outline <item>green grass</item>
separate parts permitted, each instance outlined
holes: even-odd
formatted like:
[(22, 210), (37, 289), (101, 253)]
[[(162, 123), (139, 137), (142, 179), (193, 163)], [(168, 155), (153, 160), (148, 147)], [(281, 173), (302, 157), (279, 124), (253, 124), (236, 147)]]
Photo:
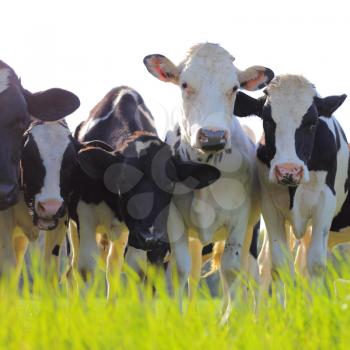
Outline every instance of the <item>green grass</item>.
[(54, 286), (41, 277), (39, 263), (34, 264), (34, 284), (30, 285), (26, 276), (22, 291), (18, 292), (13, 281), (0, 281), (0, 349), (159, 349), (283, 349), (350, 349), (350, 284), (339, 280), (339, 274), (344, 278), (350, 278), (350, 265), (343, 261), (335, 268), (330, 265), (327, 275), (327, 287), (315, 289), (309, 287), (307, 282), (298, 278), (296, 284), (287, 281), (287, 306), (284, 310), (273, 298), (268, 297), (261, 303), (257, 314), (249, 302), (236, 301), (228, 326), (219, 327), (221, 300), (211, 298), (206, 291), (202, 292), (192, 304), (185, 302), (185, 312), (179, 313), (176, 299), (168, 297), (165, 292), (164, 281), (160, 279), (156, 280), (158, 295), (154, 298), (151, 287), (147, 286), (140, 290), (136, 277), (131, 274), (128, 287), (119, 289), (118, 297), (109, 303), (105, 302), (102, 276), (89, 288), (81, 288), (79, 295), (72, 293), (68, 296), (64, 286)]

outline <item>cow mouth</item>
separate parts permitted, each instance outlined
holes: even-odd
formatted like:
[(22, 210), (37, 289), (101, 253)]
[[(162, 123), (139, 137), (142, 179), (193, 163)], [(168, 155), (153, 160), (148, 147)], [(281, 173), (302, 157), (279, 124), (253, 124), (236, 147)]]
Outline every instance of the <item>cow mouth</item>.
[(56, 228), (58, 224), (58, 219), (54, 218), (44, 218), (36, 216), (33, 221), (34, 221), (34, 224), (41, 230), (52, 230)]

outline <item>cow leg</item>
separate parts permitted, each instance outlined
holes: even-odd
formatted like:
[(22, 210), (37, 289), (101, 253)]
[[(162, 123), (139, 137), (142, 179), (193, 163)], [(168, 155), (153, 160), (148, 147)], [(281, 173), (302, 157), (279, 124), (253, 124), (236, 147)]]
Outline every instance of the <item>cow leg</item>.
[(13, 239), (14, 249), (15, 250), (16, 262), (17, 267), (21, 268), (23, 265), (24, 257), (29, 243), (28, 238), (24, 235), (15, 235)]
[(130, 268), (137, 273), (141, 280), (142, 280), (146, 273), (147, 259), (147, 252), (143, 250), (134, 248), (135, 247), (128, 246), (128, 249), (125, 256), (125, 262), (129, 268)]
[(79, 256), (79, 237), (77, 225), (73, 220), (69, 220), (68, 234), (69, 242), (71, 249), (71, 253), (69, 265), (67, 272), (65, 273), (65, 277), (67, 281), (68, 285), (67, 284), (68, 290), (72, 290), (77, 289), (76, 280), (76, 274), (78, 266)]
[(274, 281), (273, 285), (276, 293), (276, 296), (282, 305), (285, 305), (284, 285), (280, 277), (280, 272), (284, 270), (290, 271), (291, 274), (294, 275), (294, 270), (293, 261), (286, 232), (285, 220), (281, 213), (276, 209), (270, 196), (263, 190), (262, 212), (266, 226), (271, 257), (271, 274)]
[(11, 276), (12, 272), (14, 272), (16, 268), (16, 257), (14, 248), (13, 243), (13, 238), (14, 228), (11, 208), (6, 210), (0, 212), (0, 275), (6, 275), (7, 277)]
[(93, 277), (97, 263), (99, 252), (96, 240), (96, 222), (94, 212), (94, 210), (92, 206), (82, 201), (81, 200), (78, 204), (77, 210), (79, 219), (79, 231), (80, 239), (78, 261), (77, 266), (80, 273), (85, 282), (90, 278)]
[(294, 264), (295, 268), (296, 271), (300, 274), (304, 276), (308, 276), (307, 265), (307, 256), (309, 248), (311, 242), (312, 230), (311, 226), (309, 226), (306, 232), (303, 237), (299, 240), (299, 244), (298, 245)]
[(106, 275), (107, 285), (107, 300), (112, 296), (116, 295), (116, 289), (120, 281), (121, 272), (124, 261), (124, 255), (128, 240), (128, 231), (124, 231), (119, 238), (110, 244), (109, 251), (107, 257)]
[(45, 266), (46, 274), (50, 274), (52, 271), (58, 278), (60, 275), (60, 253), (65, 237), (67, 233), (67, 226), (64, 219), (60, 219), (58, 226), (53, 230), (45, 232)]
[(191, 256), (191, 259), (192, 263), (190, 276), (189, 281), (189, 298), (192, 299), (195, 297), (199, 282), (201, 277), (202, 265), (202, 250), (203, 246), (200, 241), (199, 239), (193, 238), (189, 238), (189, 248)]
[(312, 222), (313, 226), (310, 247), (307, 262), (308, 271), (312, 279), (316, 281), (321, 277), (322, 277), (326, 267), (327, 254), (327, 250), (329, 231), (332, 221), (332, 217), (336, 207), (336, 197), (326, 189), (326, 191), (321, 193), (318, 205), (312, 210)]
[(109, 274), (116, 277), (117, 278), (119, 278), (122, 268), (124, 261), (124, 255), (125, 251), (128, 241), (128, 235), (129, 235), (128, 231), (125, 231), (121, 233), (120, 237), (112, 242), (111, 243), (108, 251), (107, 260), (107, 270)]
[(174, 204), (175, 203), (171, 203), (169, 210), (168, 225), (167, 224), (171, 250), (171, 257), (172, 261), (176, 264), (179, 301), (180, 310), (182, 310), (182, 300), (186, 282), (189, 278), (191, 267), (191, 256), (190, 256), (188, 239), (183, 219), (180, 213)]
[(261, 299), (268, 294), (269, 288), (271, 285), (272, 280), (271, 271), (272, 270), (271, 257), (269, 241), (267, 232), (268, 231), (264, 230), (262, 247), (258, 257), (259, 273), (260, 280), (259, 291), (259, 298), (258, 305)]
[(228, 321), (232, 308), (231, 301), (234, 297), (234, 293), (238, 290), (239, 282), (238, 275), (242, 272), (242, 268), (247, 262), (245, 261), (247, 257), (243, 257), (245, 249), (244, 248), (247, 244), (249, 252), (249, 246), (246, 242), (247, 225), (248, 221), (247, 214), (241, 216), (239, 221), (230, 231), (230, 235), (226, 241), (221, 263), (221, 273), (224, 298), (223, 311), (224, 311), (221, 323), (224, 324)]
[[(259, 276), (257, 260), (251, 253), (250, 250), (254, 230), (254, 226), (249, 226), (246, 232), (242, 252), (242, 267), (244, 272), (244, 276), (242, 276), (245, 280), (245, 285), (243, 288), (243, 296), (246, 300), (248, 298), (248, 294), (249, 288), (252, 289), (254, 300), (256, 302), (257, 293), (258, 289), (257, 289), (259, 281)], [(251, 281), (253, 283), (248, 283)]]

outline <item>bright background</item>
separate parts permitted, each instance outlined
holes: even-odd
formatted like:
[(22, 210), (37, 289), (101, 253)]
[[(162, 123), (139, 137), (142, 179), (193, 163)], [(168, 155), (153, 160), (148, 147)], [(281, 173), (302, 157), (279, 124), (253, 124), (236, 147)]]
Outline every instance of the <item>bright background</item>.
[[(81, 108), (67, 119), (72, 129), (82, 120), (86, 118), (94, 105), (113, 87), (120, 85), (128, 85), (135, 88), (143, 97), (154, 115), (161, 135), (172, 125), (170, 121), (180, 102), (180, 92), (176, 86), (158, 81), (147, 72), (142, 62), (144, 56), (153, 53), (161, 53), (177, 63), (183, 58), (186, 51), (193, 44), (207, 41), (219, 43), (236, 57), (235, 65), (241, 69), (257, 64), (272, 68), (276, 74), (287, 73), (303, 74), (314, 83), (322, 96), (345, 93), (350, 94), (349, 78), (350, 54), (350, 13), (346, 0), (320, 1), (274, 1), (270, 0), (258, 1), (229, 0), (201, 1), (159, 1), (155, 0), (141, 1), (87, 1), (64, 0), (56, 1), (24, 1), (13, 0), (0, 2), (0, 58), (13, 67), (22, 80), (24, 86), (34, 92), (52, 87), (62, 87), (75, 92), (81, 99)], [(350, 139), (350, 96), (336, 114)], [(252, 126), (258, 135), (261, 131), (261, 121), (255, 118), (244, 121)]]

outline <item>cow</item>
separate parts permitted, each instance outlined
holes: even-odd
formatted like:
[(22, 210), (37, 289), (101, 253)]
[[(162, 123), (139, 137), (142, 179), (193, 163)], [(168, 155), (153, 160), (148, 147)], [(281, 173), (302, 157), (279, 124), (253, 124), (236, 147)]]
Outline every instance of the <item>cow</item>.
[[(237, 97), (237, 107), (234, 112), (239, 116), (257, 115), (263, 120), (264, 136), (259, 145), (257, 153), (259, 175), (262, 193), (262, 213), (266, 226), (271, 256), (271, 269), (273, 277), (279, 281), (278, 285), (283, 286), (280, 276), (280, 270), (287, 268), (294, 274), (293, 261), (288, 244), (286, 227), (291, 226), (297, 239), (301, 239), (312, 224), (311, 242), (308, 250), (307, 263), (308, 272), (313, 280), (319, 281), (326, 267), (327, 243), (333, 219), (340, 212), (348, 193), (349, 169), (349, 150), (345, 135), (339, 123), (333, 115), (345, 100), (346, 95), (321, 97), (317, 94), (316, 87), (303, 76), (287, 74), (278, 76), (267, 86), (264, 96), (257, 99), (240, 92)], [(285, 302), (281, 289), (280, 302)]]
[(20, 80), (13, 69), (8, 65), (0, 60), (0, 136), (2, 143), (0, 153), (0, 162), (1, 166), (0, 177), (0, 210), (4, 210), (10, 207), (16, 203), (18, 199), (20, 190), (19, 177), (19, 164), (21, 156), (22, 135), (32, 121), (32, 116), (41, 121), (55, 121), (73, 112), (79, 105), (79, 99), (73, 94), (68, 91), (55, 88), (40, 92), (32, 93), (23, 88)]
[(188, 235), (199, 239), (203, 246), (215, 241), (226, 240), (221, 266), (225, 300), (223, 322), (227, 320), (231, 308), (230, 303), (238, 273), (242, 271), (242, 266), (247, 267), (253, 228), (260, 215), (259, 202), (259, 193), (255, 160), (255, 146), (243, 130), (237, 118), (232, 116), (237, 92), (240, 88), (252, 91), (264, 87), (274, 76), (273, 70), (260, 66), (253, 66), (241, 72), (233, 63), (234, 59), (227, 51), (217, 44), (203, 43), (191, 47), (183, 61), (178, 66), (161, 54), (152, 54), (144, 57), (144, 63), (148, 71), (155, 77), (164, 82), (171, 82), (180, 87), (182, 94), (182, 110), (178, 117), (178, 128), (168, 133), (167, 142), (173, 147), (175, 154), (183, 160), (191, 160), (201, 164), (210, 164), (218, 168), (223, 174), (219, 180), (205, 189), (184, 195), (174, 196), (169, 217), (169, 235), (172, 254), (176, 257), (180, 288), (183, 289), (191, 268), (191, 259), (188, 247)]
[[(34, 241), (38, 238), (40, 230), (51, 231), (45, 234), (45, 269), (49, 272), (53, 256), (58, 271), (58, 258), (61, 244), (66, 234), (67, 228), (66, 208), (71, 190), (71, 177), (76, 161), (77, 152), (72, 137), (65, 121), (45, 122), (34, 120), (22, 136), (22, 146), (20, 166), (20, 179), (21, 189), (18, 202), (11, 207), (1, 212), (0, 224), (6, 226), (1, 232), (1, 272), (11, 271), (16, 266), (20, 269), (22, 259), (26, 251), (29, 241)], [(73, 95), (69, 93), (66, 98), (70, 99)]]
[(94, 272), (98, 250), (96, 243), (96, 232), (106, 236), (110, 239), (125, 241), (125, 231), (128, 236), (128, 246), (145, 251), (153, 262), (162, 262), (169, 249), (169, 243), (167, 233), (167, 223), (169, 206), (175, 186), (182, 186), (183, 191), (201, 188), (217, 180), (220, 175), (218, 170), (208, 165), (181, 160), (173, 156), (170, 147), (159, 139), (155, 128), (153, 117), (139, 94), (130, 87), (121, 86), (111, 90), (92, 110), (88, 118), (78, 126), (75, 136), (79, 143), (97, 140), (98, 144), (80, 148), (78, 155), (79, 170), (75, 177), (73, 195), (70, 210), (70, 216), (77, 225), (72, 225), (72, 230), (80, 236), (80, 244), (75, 238), (72, 267), (79, 270), (85, 280)]
[[(47, 231), (45, 237), (45, 261), (48, 266), (53, 255), (58, 269), (58, 258), (62, 244), (67, 232), (68, 220), (67, 210), (72, 190), (72, 179), (77, 163), (77, 145), (71, 133), (65, 120), (48, 123), (34, 120), (23, 136), (23, 147), (21, 160), (23, 200), (18, 206), (21, 213), (16, 211), (16, 215), (22, 218), (27, 218), (26, 224), (27, 230), (23, 226), (23, 222), (21, 228), (30, 240), (36, 239), (40, 230)], [(29, 211), (30, 219), (24, 214)], [(33, 231), (32, 235), (28, 235), (29, 231)]]

